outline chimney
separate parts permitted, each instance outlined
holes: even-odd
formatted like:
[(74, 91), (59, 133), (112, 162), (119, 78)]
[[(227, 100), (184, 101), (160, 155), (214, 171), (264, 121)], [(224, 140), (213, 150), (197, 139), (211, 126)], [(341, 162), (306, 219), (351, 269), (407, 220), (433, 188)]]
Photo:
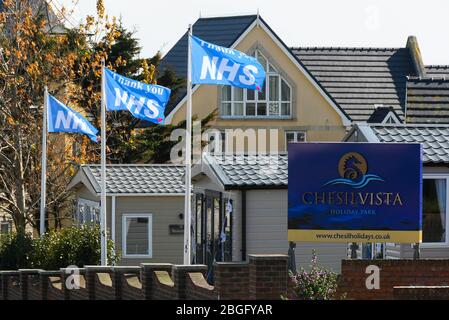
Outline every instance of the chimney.
[(416, 36), (409, 36), (407, 40), (407, 42), (406, 46), (409, 50), (415, 70), (417, 76), (422, 78), (426, 76), (426, 73), (420, 50)]

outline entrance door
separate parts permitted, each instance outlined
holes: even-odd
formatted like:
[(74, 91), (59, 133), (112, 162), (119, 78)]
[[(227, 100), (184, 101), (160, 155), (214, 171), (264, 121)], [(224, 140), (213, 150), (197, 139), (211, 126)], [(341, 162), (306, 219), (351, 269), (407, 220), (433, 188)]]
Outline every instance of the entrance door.
[(204, 264), (208, 266), (208, 276), (207, 280), (211, 283), (213, 282), (213, 268), (214, 262), (227, 261), (232, 261), (232, 201), (227, 199), (223, 199), (222, 193), (207, 190), (203, 193), (199, 193), (195, 194), (195, 208), (194, 227), (196, 246), (194, 262), (198, 264)]

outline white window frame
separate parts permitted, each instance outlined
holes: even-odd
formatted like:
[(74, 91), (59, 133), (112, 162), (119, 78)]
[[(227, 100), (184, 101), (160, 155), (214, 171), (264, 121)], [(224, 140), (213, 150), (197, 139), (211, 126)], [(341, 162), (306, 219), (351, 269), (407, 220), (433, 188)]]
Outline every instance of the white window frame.
[(439, 242), (435, 243), (429, 242), (422, 242), (420, 245), (421, 248), (444, 248), (449, 247), (449, 192), (449, 175), (447, 174), (423, 174), (423, 180), (427, 179), (431, 180), (432, 179), (442, 179), (446, 180), (446, 226), (445, 231), (446, 233), (445, 238), (445, 242)]
[[(122, 216), (122, 258), (152, 258), (153, 249), (152, 246), (153, 242), (152, 241), (152, 237), (153, 221), (151, 213), (124, 213)], [(126, 251), (126, 218), (148, 218), (148, 254), (127, 254)]]
[[(247, 95), (248, 89), (243, 89), (243, 101), (238, 101), (234, 99), (234, 87), (228, 87), (231, 91), (231, 100), (223, 100), (223, 96), (222, 91), (225, 86), (220, 87), (220, 117), (224, 119), (292, 119), (293, 107), (293, 90), (292, 86), (288, 81), (277, 69), (269, 60), (267, 57), (258, 50), (256, 50), (255, 55), (256, 59), (260, 55), (264, 58), (267, 64), (264, 68), (266, 72), (265, 87), (265, 99), (259, 101), (258, 92), (254, 90), (254, 100), (248, 100)], [(279, 94), (277, 102), (279, 105), (279, 115), (269, 115), (270, 99), (270, 93), (269, 82), (270, 76), (277, 76), (279, 80), (278, 83), (278, 94)], [(282, 100), (282, 81), (284, 81), (290, 91), (290, 101)], [(243, 103), (243, 115), (234, 115), (234, 105), (237, 103)], [(255, 115), (247, 115), (246, 112), (248, 103), (254, 103), (255, 107)], [(258, 115), (258, 103), (265, 103), (266, 107), (266, 115)], [(223, 115), (223, 104), (227, 103), (231, 104), (231, 115)], [(282, 111), (282, 103), (289, 103), (290, 107), (289, 115), (281, 115)], [(276, 71), (270, 71), (270, 66), (275, 70)]]
[(293, 143), (297, 142), (301, 142), (303, 141), (298, 141), (298, 136), (299, 134), (303, 134), (304, 136), (304, 142), (308, 141), (307, 140), (307, 133), (306, 131), (298, 130), (285, 130), (284, 134), (285, 142), (285, 150), (287, 150), (288, 144), (287, 138), (287, 134), (292, 133), (295, 135), (295, 139), (294, 139)]
[[(100, 202), (86, 199), (82, 198), (78, 198), (76, 210), (76, 215), (77, 223), (81, 225), (88, 223), (94, 222), (95, 220), (86, 221), (86, 210), (84, 210), (83, 215), (83, 223), (80, 223), (80, 214), (79, 209), (81, 205), (84, 206), (88, 205), (87, 206), (91, 207), (91, 214), (93, 213), (93, 209), (97, 209), (100, 210)], [(93, 215), (90, 216), (93, 217)], [(100, 217), (101, 216), (97, 217), (100, 218)]]

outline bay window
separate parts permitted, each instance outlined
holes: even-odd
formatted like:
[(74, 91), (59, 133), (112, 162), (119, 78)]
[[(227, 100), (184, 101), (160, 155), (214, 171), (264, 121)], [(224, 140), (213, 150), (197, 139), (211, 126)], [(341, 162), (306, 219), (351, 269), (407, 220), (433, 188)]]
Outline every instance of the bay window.
[(266, 71), (266, 79), (263, 86), (260, 91), (246, 89), (228, 86), (223, 86), (221, 90), (221, 116), (235, 118), (245, 117), (274, 118), (290, 118), (292, 111), (292, 89), (289, 83), (284, 79), (273, 65), (269, 63), (267, 59), (258, 51), (254, 54)]

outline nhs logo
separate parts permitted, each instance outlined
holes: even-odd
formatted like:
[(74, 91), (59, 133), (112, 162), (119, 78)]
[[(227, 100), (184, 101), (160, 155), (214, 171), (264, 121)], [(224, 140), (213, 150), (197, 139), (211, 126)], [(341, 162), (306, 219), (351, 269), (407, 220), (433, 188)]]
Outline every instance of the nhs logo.
[(98, 130), (94, 127), (80, 114), (59, 101), (55, 98), (49, 94), (47, 102), (47, 106), (48, 118), (47, 117), (48, 132), (66, 132), (79, 133), (87, 135), (93, 142), (98, 142), (97, 134)]
[(108, 111), (118, 111), (122, 110), (129, 111), (135, 117), (139, 119), (159, 124), (163, 123), (165, 118), (164, 115), (165, 107), (169, 100), (170, 96), (171, 90), (162, 86), (143, 83), (120, 75), (108, 69), (105, 69), (105, 83), (106, 103)]
[(229, 48), (222, 47), (202, 40), (193, 36), (191, 37), (192, 51), (192, 83), (197, 84), (213, 84), (230, 85), (249, 89), (258, 90), (262, 88), (266, 76), (263, 68), (256, 58), (249, 56), (242, 52)]

